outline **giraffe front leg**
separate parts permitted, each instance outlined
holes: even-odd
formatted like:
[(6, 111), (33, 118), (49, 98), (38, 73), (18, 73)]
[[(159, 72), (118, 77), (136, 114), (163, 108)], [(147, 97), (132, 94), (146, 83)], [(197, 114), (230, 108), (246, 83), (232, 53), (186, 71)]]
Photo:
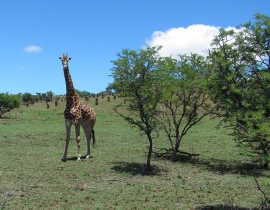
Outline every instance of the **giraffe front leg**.
[(62, 158), (62, 161), (65, 162), (66, 160), (68, 148), (69, 143), (70, 139), (70, 131), (72, 123), (67, 120), (65, 121), (66, 129), (66, 142), (64, 154)]
[(76, 139), (77, 143), (78, 151), (78, 156), (77, 160), (80, 161), (81, 159), (80, 144), (80, 124), (75, 124)]

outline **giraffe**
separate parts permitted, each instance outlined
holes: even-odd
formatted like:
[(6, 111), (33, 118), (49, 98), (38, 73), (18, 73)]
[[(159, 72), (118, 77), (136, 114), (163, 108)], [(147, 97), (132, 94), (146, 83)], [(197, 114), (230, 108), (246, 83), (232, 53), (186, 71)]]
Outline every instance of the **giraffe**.
[(80, 143), (80, 126), (82, 126), (87, 140), (87, 150), (86, 159), (90, 157), (90, 144), (91, 136), (93, 139), (93, 146), (95, 142), (94, 130), (93, 129), (96, 119), (96, 115), (94, 111), (90, 106), (83, 104), (79, 97), (75, 91), (69, 70), (68, 61), (72, 59), (68, 57), (68, 54), (64, 55), (63, 53), (63, 57), (59, 57), (62, 62), (64, 74), (66, 85), (66, 107), (64, 112), (66, 131), (66, 142), (64, 154), (62, 160), (64, 163), (66, 160), (67, 154), (70, 137), (70, 133), (72, 124), (74, 124), (75, 128), (77, 145), (78, 149), (78, 156), (77, 160), (81, 160)]

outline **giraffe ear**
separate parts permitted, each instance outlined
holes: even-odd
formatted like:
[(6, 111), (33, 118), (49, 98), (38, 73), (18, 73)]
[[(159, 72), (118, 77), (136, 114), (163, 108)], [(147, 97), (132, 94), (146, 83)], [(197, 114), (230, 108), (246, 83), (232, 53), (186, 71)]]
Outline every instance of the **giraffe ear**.
[(58, 58), (61, 59), (61, 57)]
[(71, 57), (68, 59), (71, 60)]

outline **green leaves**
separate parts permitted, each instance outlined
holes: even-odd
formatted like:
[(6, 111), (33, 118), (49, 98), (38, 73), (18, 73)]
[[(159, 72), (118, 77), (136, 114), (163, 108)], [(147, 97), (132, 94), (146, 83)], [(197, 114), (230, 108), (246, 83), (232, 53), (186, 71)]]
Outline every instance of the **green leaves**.
[[(171, 143), (172, 150), (177, 152), (182, 138), (192, 126), (196, 124), (208, 114), (209, 114), (212, 106), (209, 102), (205, 77), (206, 71), (206, 63), (204, 57), (195, 54), (187, 55), (179, 55), (179, 59), (174, 59), (170, 57), (159, 57), (158, 52), (161, 47), (147, 47), (146, 49), (142, 49), (137, 52), (133, 50), (123, 50), (118, 55), (118, 60), (113, 61), (112, 75), (114, 79), (112, 87), (119, 91), (120, 96), (124, 98), (124, 103), (115, 107), (115, 111), (127, 121), (131, 125), (139, 128), (139, 130), (146, 134), (150, 143), (152, 142), (152, 134), (160, 129), (164, 129)], [(172, 137), (175, 137), (175, 145), (172, 144)], [(184, 129), (180, 131), (180, 126)]]
[(161, 93), (160, 95), (161, 90), (156, 80), (157, 77), (156, 72), (159, 67), (159, 57), (158, 52), (161, 47), (148, 47), (145, 49), (141, 49), (137, 51), (125, 49), (123, 49), (121, 53), (118, 53), (118, 59), (111, 62), (115, 65), (111, 70), (114, 81), (111, 85), (118, 93), (119, 97), (124, 97), (124, 103), (119, 105), (114, 108), (115, 111), (132, 126), (135, 126), (147, 136), (149, 143), (149, 149), (147, 162), (148, 170), (151, 170), (150, 161), (152, 150), (152, 133), (158, 130), (158, 125), (156, 117), (157, 113), (157, 106), (160, 101)]
[(0, 118), (1, 116), (1, 115), (7, 112), (8, 112), (13, 109), (18, 108), (19, 108), (20, 104), (20, 98), (18, 96), (14, 95), (10, 95), (6, 93), (1, 93), (0, 96)]
[(207, 73), (207, 64), (204, 58), (196, 54), (192, 54), (190, 55), (179, 55), (179, 60), (168, 58), (164, 58), (160, 63), (160, 69), (158, 73), (161, 79), (160, 84), (162, 87), (162, 95), (161, 108), (159, 118), (160, 123), (162, 124), (166, 134), (171, 143), (172, 151), (172, 159), (174, 162), (177, 158), (177, 153), (182, 139), (191, 128), (198, 123), (214, 109), (208, 96), (205, 76)]
[(269, 61), (270, 50), (269, 46), (270, 42), (270, 18), (264, 15), (258, 14), (255, 17), (255, 22), (249, 22), (239, 26), (240, 31), (226, 31), (221, 29), (219, 35), (215, 37), (212, 44), (212, 48), (209, 52), (208, 58), (211, 65), (212, 74), (209, 78), (209, 93), (216, 103), (218, 103), (223, 111), (219, 113), (224, 115), (224, 121), (230, 122), (230, 126), (233, 130), (232, 134), (237, 142), (248, 149), (252, 153), (257, 154), (260, 159), (268, 157), (270, 152), (270, 135), (269, 131), (270, 108), (269, 104), (270, 90), (269, 82), (270, 74), (270, 65)]

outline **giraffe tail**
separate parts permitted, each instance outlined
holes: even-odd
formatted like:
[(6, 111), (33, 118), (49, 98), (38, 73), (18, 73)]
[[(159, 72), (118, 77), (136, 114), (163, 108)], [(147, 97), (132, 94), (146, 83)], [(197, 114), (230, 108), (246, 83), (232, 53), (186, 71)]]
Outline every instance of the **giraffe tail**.
[(92, 130), (92, 134), (93, 142), (93, 148), (94, 146), (96, 141), (95, 138), (95, 134), (94, 130)]

